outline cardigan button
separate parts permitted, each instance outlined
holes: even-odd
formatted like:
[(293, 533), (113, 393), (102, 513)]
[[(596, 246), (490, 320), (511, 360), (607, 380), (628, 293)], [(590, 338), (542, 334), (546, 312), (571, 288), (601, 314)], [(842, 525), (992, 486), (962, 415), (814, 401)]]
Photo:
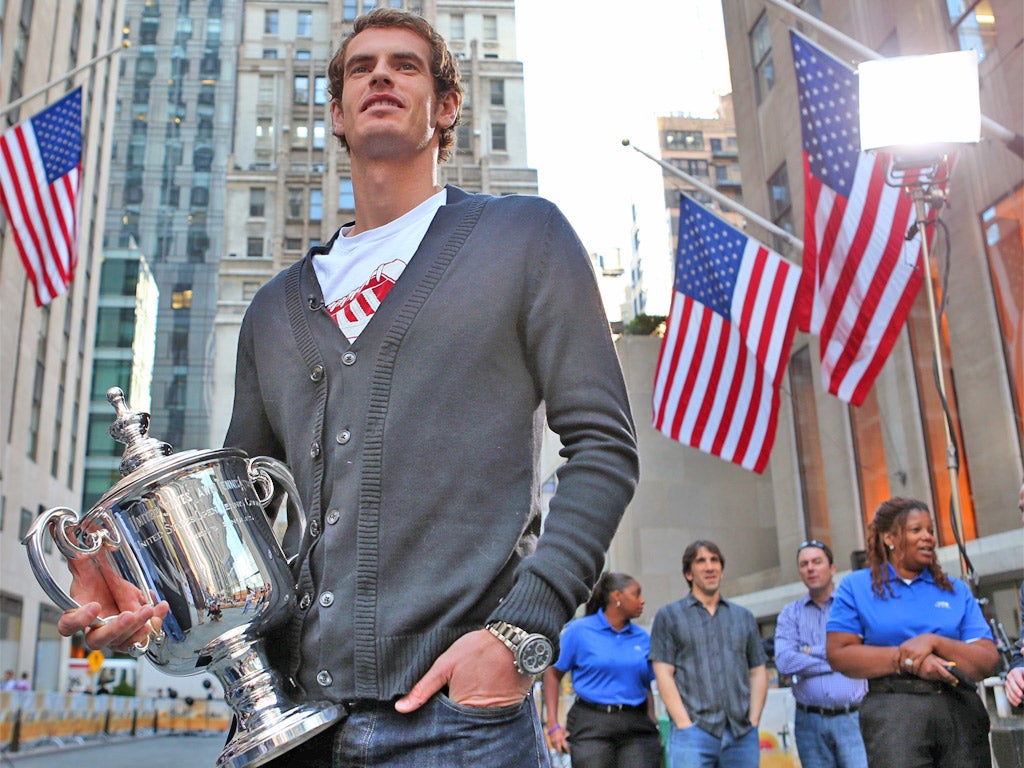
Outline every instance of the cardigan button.
[(347, 444), (351, 438), (351, 434), (350, 430), (346, 429), (339, 432), (336, 436), (336, 440), (338, 444), (343, 445)]
[(307, 593), (302, 596), (302, 597), (299, 603), (299, 609), (305, 610), (309, 608), (312, 603), (312, 597)]
[(315, 459), (319, 456), (320, 452), (320, 446), (318, 441), (314, 441), (310, 447), (310, 454), (311, 458)]
[(324, 367), (318, 364), (313, 367), (310, 372), (310, 378), (313, 382), (317, 382), (321, 381), (324, 377)]
[(321, 594), (319, 598), (319, 602), (322, 607), (329, 607), (333, 604), (334, 600), (334, 594), (330, 591), (326, 591)]
[(319, 520), (314, 520), (310, 522), (309, 528), (311, 537), (316, 538), (320, 533), (321, 532)]
[(316, 677), (317, 683), (323, 687), (329, 687), (333, 682), (333, 678), (329, 671), (325, 670), (320, 670)]
[(346, 351), (342, 356), (341, 360), (344, 365), (349, 366), (353, 365), (356, 361), (357, 357), (355, 353), (351, 351)]
[(326, 519), (329, 525), (335, 525), (340, 519), (340, 513), (337, 509), (332, 509), (328, 511)]

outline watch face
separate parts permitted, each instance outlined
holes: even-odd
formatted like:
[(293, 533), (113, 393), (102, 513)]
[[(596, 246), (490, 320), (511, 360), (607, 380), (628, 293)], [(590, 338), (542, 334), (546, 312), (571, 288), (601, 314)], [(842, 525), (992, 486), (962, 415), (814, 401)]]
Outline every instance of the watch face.
[(553, 645), (546, 637), (539, 635), (534, 635), (527, 638), (520, 650), (517, 659), (519, 668), (524, 674), (535, 675), (542, 672), (553, 663)]

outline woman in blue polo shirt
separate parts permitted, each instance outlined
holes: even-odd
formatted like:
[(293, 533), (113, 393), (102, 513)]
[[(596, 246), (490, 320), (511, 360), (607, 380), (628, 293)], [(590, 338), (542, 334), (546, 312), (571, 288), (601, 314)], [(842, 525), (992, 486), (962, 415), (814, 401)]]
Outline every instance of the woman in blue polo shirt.
[[(936, 557), (937, 539), (928, 505), (914, 499), (894, 498), (880, 504), (868, 529), (867, 551), (869, 567), (846, 576), (836, 590), (827, 629), (827, 658), (833, 669), (851, 677), (868, 679), (868, 693), (861, 706), (860, 725), (870, 768), (988, 768), (991, 764), (988, 738), (989, 716), (981, 699), (971, 688), (974, 683), (992, 673), (998, 661), (998, 652), (977, 601), (965, 583), (944, 573)], [(951, 670), (963, 675), (962, 682)]]
[[(660, 765), (661, 749), (659, 732), (656, 725), (650, 684), (654, 675), (648, 659), (650, 644), (648, 632), (631, 622), (642, 614), (644, 603), (640, 584), (628, 575), (612, 572), (602, 575), (586, 607), (586, 615), (569, 623), (561, 635), (559, 660), (545, 672), (543, 688), (550, 742), (559, 753), (571, 752), (573, 768), (655, 768)], [(564, 727), (558, 720), (558, 700), (560, 681), (566, 672), (571, 673), (573, 689), (577, 698), (568, 713)]]

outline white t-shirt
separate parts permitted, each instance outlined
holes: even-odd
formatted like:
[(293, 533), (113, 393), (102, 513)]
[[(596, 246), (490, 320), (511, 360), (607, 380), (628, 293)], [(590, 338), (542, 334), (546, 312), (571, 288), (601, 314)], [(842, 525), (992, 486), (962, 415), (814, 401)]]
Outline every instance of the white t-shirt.
[(438, 209), (447, 202), (447, 192), (443, 189), (406, 214), (383, 226), (351, 236), (346, 235), (353, 227), (344, 227), (328, 253), (314, 258), (313, 264), (324, 298), (326, 308), (350, 342), (357, 338), (415, 253)]

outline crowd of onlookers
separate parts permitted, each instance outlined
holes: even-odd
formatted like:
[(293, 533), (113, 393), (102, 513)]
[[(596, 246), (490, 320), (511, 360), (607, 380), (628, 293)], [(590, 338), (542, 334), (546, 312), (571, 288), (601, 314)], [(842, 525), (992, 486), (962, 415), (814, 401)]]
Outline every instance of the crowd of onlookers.
[(29, 676), (27, 672), (22, 672), (20, 676), (16, 679), (12, 670), (6, 670), (0, 683), (0, 690), (21, 691), (28, 691), (32, 688), (29, 680)]

